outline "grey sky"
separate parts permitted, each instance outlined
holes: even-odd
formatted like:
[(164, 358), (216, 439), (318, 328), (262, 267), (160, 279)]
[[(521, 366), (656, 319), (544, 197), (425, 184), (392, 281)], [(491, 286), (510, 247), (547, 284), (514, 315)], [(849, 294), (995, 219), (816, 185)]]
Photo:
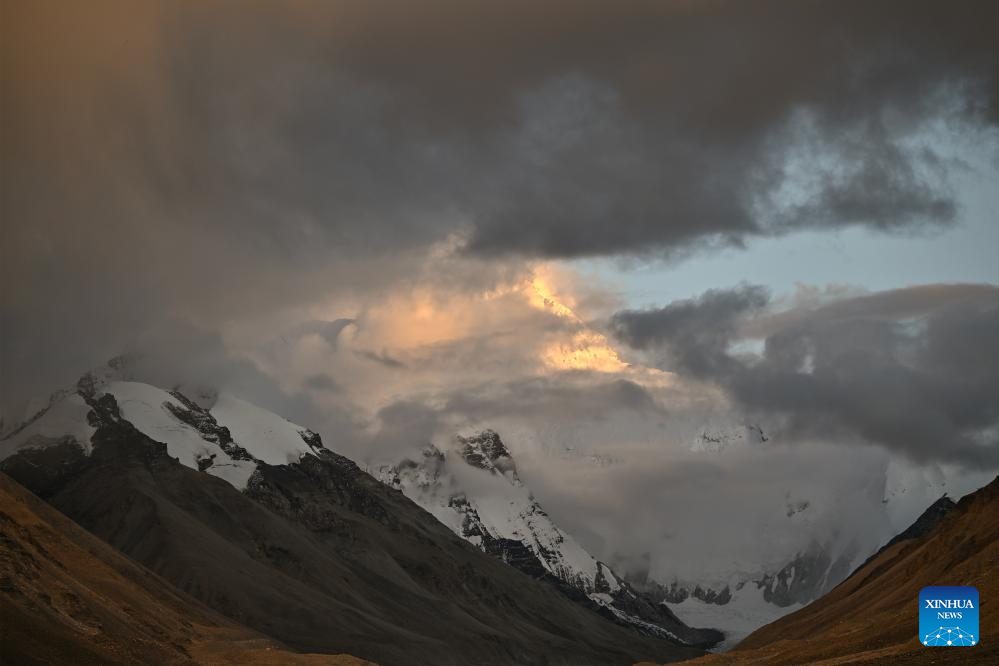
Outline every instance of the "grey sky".
[[(999, 3), (989, 0), (757, 0), (429, 2), (200, 0), (53, 3), (13, 0), (1, 3), (0, 140), (0, 413), (12, 414), (123, 350), (146, 353), (135, 372), (161, 384), (221, 384), (319, 431), (330, 444), (352, 453), (398, 453), (462, 427), (503, 425), (505, 439), (590, 437), (598, 453), (634, 446), (663, 467), (705, 423), (739, 427), (752, 409), (786, 422), (784, 447), (822, 435), (822, 447), (862, 443), (931, 464), (952, 446), (963, 464), (996, 460), (976, 436), (992, 442), (995, 355), (985, 355), (983, 375), (957, 382), (962, 336), (988, 350), (991, 314), (935, 301), (916, 317), (937, 327), (906, 337), (891, 313), (843, 322), (889, 370), (899, 398), (884, 401), (885, 415), (914, 410), (931, 422), (932, 436), (912, 436), (916, 421), (889, 428), (849, 400), (871, 378), (861, 366), (834, 378), (812, 376), (808, 404), (793, 403), (786, 387), (730, 354), (749, 315), (738, 307), (740, 283), (762, 287), (751, 300), (761, 317), (782, 309), (809, 316), (835, 302), (889, 304), (894, 290), (942, 293), (934, 284), (998, 284), (999, 244)], [(666, 327), (659, 349), (628, 349), (641, 335), (609, 340), (600, 326), (617, 312), (641, 308), (667, 315), (629, 319)], [(759, 370), (784, 370), (781, 360), (812, 344), (831, 365), (842, 349), (812, 330), (787, 329)], [(962, 390), (968, 406), (935, 397), (949, 385)], [(680, 356), (687, 360), (670, 376), (661, 361)], [(623, 481), (621, 501), (637, 497)], [(696, 324), (724, 324), (701, 335)], [(809, 466), (807, 453), (787, 473)], [(746, 399), (758, 387), (761, 405)]]
[[(4, 169), (0, 310), (3, 403), (39, 394), (142, 339), (162, 340), (178, 321), (212, 336), (225, 331), (300, 331), (309, 321), (355, 319), (366, 327), (364, 312), (423, 281), (449, 292), (489, 292), (536, 262), (575, 259), (651, 262), (653, 272), (625, 273), (627, 301), (657, 304), (746, 281), (786, 292), (791, 283), (849, 285), (871, 290), (930, 281), (990, 281), (994, 240), (994, 179), (999, 142), (999, 51), (990, 29), (998, 7), (991, 2), (642, 2), (610, 5), (602, 2), (420, 3), (130, 2), (107, 0), (82, 7), (23, 2), (4, 4), (2, 132)], [(378, 344), (352, 350), (361, 374), (413, 370), (400, 351)], [(456, 275), (434, 272), (449, 251)], [(554, 330), (547, 323), (536, 330), (540, 341)]]

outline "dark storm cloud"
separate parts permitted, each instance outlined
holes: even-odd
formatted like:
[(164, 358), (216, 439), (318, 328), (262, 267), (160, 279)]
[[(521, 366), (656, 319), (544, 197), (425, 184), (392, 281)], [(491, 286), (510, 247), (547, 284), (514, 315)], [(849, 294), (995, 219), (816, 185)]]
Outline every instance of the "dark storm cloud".
[(743, 286), (733, 290), (711, 290), (695, 300), (678, 301), (660, 309), (640, 311), (621, 311), (611, 319), (611, 327), (617, 337), (630, 346), (637, 349), (665, 348), (675, 355), (670, 365), (699, 377), (716, 375), (725, 372), (731, 364), (736, 363), (726, 352), (746, 316), (766, 306), (769, 301), (768, 291), (756, 286)]
[[(978, 464), (999, 462), (999, 344), (999, 287), (979, 285), (933, 285), (852, 298), (814, 307), (802, 306), (771, 316), (758, 310), (764, 304), (758, 291), (745, 287), (729, 292), (710, 292), (696, 301), (682, 302), (657, 310), (621, 312), (612, 319), (612, 328), (624, 342), (657, 355), (663, 368), (691, 373), (720, 385), (749, 413), (778, 422), (770, 428), (787, 434), (872, 442), (905, 452), (916, 459)], [(760, 356), (734, 355), (730, 347), (748, 335), (764, 335), (764, 346)]]
[(999, 120), (998, 65), (993, 29), (999, 9), (993, 2), (547, 2), (477, 3), (291, 2), (102, 2), (56, 5), (23, 1), (3, 3), (2, 76), (3, 242), (0, 246), (4, 376), (49, 383), (47, 369), (90, 364), (166, 311), (208, 326), (244, 315), (306, 303), (336, 287), (383, 289), (414, 270), (406, 251), (440, 241), (456, 229), (477, 256), (664, 255), (796, 229), (860, 224), (894, 232), (952, 221), (957, 207), (946, 188), (946, 165), (915, 136), (934, 119), (992, 131)]
[[(996, 118), (996, 51), (990, 32), (976, 23), (994, 16), (995, 8), (983, 2), (944, 6), (937, 3), (704, 3), (536, 3), (461, 11), (444, 4), (393, 20), (370, 19), (363, 25), (400, 39), (401, 49), (357, 59), (366, 77), (422, 92), (409, 110), (415, 122), (443, 122), (467, 139), (484, 140), (480, 152), (489, 156), (488, 189), (478, 190), (479, 179), (462, 179), (469, 185), (463, 207), (475, 217), (471, 248), (486, 253), (513, 251), (562, 256), (624, 252), (665, 252), (707, 240), (739, 241), (743, 236), (811, 226), (866, 224), (888, 230), (953, 219), (955, 204), (936, 177), (934, 155), (908, 148), (903, 141), (924, 121), (935, 117)], [(814, 181), (805, 201), (787, 202), (777, 193), (796, 178), (784, 161), (793, 147), (805, 144), (837, 164), (807, 163)]]
[[(8, 121), (23, 132), (7, 138), (32, 167), (54, 167), (62, 150), (99, 149), (110, 173), (77, 174), (104, 184), (95, 200), (123, 196), (109, 176), (123, 177), (177, 224), (187, 222), (241, 234), (239, 245), (295, 261), (320, 260), (332, 246), (396, 246), (438, 238), (457, 223), (472, 223), (472, 248), (485, 252), (512, 250), (557, 256), (667, 250), (719, 234), (730, 239), (797, 226), (862, 223), (884, 228), (951, 219), (954, 203), (919, 166), (933, 156), (907, 151), (901, 142), (925, 120), (943, 117), (989, 122), (999, 118), (999, 53), (989, 27), (997, 18), (994, 2), (854, 2), (478, 3), (144, 3), (129, 12), (112, 3), (85, 10), (92, 15), (68, 44), (14, 41), (8, 51)], [(758, 208), (787, 177), (779, 170), (787, 149), (805, 138), (843, 162), (807, 202), (767, 220)], [(136, 62), (106, 62), (98, 54), (55, 74), (31, 62), (47, 49), (55, 60), (77, 57), (74, 48), (93, 48), (107, 57), (134, 57)], [(13, 35), (34, 28), (42, 38), (59, 36), (42, 10), (10, 9)], [(40, 108), (49, 99), (29, 92), (49, 84), (87, 104), (79, 109)], [(101, 31), (123, 30), (118, 43), (104, 46)], [(84, 215), (104, 208), (94, 201)]]

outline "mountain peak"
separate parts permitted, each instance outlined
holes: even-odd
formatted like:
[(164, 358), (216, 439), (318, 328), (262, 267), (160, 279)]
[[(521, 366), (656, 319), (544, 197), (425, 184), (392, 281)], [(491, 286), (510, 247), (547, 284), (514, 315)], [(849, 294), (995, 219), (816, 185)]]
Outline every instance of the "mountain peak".
[[(485, 552), (536, 578), (548, 580), (574, 600), (599, 612), (616, 623), (629, 627), (643, 634), (686, 645), (711, 645), (722, 638), (718, 632), (687, 627), (666, 609), (641, 595), (603, 563), (598, 561), (570, 535), (562, 530), (543, 509), (525, 484), (519, 479), (513, 458), (497, 431), (487, 429), (477, 433), (455, 436), (447, 453), (430, 444), (424, 448), (421, 462), (406, 459), (393, 466), (385, 466), (373, 471), (383, 483), (399, 490), (434, 516), (456, 534)], [(495, 483), (482, 478), (482, 472), (487, 473)]]
[(98, 414), (112, 415), (116, 421), (123, 419), (154, 441), (162, 443), (170, 455), (186, 466), (221, 478), (238, 489), (244, 489), (258, 464), (283, 465), (297, 462), (306, 455), (329, 454), (317, 433), (227, 393), (216, 394), (210, 410), (177, 389), (165, 390), (146, 383), (128, 380), (128, 359), (120, 357), (80, 378), (73, 390), (58, 391), (52, 395), (47, 406), (0, 439), (0, 461), (22, 450), (37, 450), (68, 443), (89, 456), (91, 449), (91, 438), (99, 424)]
[(484, 470), (496, 472), (506, 477), (516, 484), (520, 483), (515, 464), (510, 453), (497, 432), (491, 429), (487, 429), (478, 433), (467, 436), (456, 436), (457, 449), (462, 458), (468, 465)]
[[(15, 437), (0, 441), (0, 468), (74, 520), (217, 611), (300, 650), (328, 652), (345, 648), (388, 666), (413, 663), (501, 665), (511, 663), (633, 663), (644, 657), (674, 658), (698, 655), (662, 631), (629, 632), (599, 607), (581, 608), (548, 582), (535, 581), (470, 546), (412, 502), (388, 489), (348, 460), (323, 447), (317, 435), (224, 392), (211, 410), (202, 409), (182, 394), (144, 383), (114, 380), (89, 396), (69, 391)], [(51, 626), (52, 609), (69, 608), (76, 628), (81, 597), (42, 597), (42, 625)], [(98, 604), (96, 626), (123, 627), (105, 604)], [(525, 497), (526, 489), (499, 482), (512, 496)], [(677, 634), (700, 636), (676, 621)], [(466, 468), (453, 454), (447, 460)], [(499, 460), (496, 447), (485, 446)], [(534, 553), (521, 544), (521, 554)]]

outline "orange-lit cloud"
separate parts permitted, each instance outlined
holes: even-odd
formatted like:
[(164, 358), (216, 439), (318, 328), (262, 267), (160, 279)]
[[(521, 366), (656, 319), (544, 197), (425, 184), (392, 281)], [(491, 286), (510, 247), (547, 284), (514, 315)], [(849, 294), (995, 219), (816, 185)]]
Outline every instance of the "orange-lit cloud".
[(497, 332), (520, 331), (509, 336), (500, 336), (496, 344), (519, 353), (524, 361), (533, 361), (538, 372), (566, 370), (587, 370), (599, 372), (625, 372), (628, 368), (604, 335), (593, 329), (574, 311), (576, 299), (572, 292), (573, 273), (563, 270), (555, 277), (556, 270), (551, 264), (539, 264), (529, 268), (519, 280), (502, 283), (486, 291), (440, 293), (431, 287), (421, 286), (394, 294), (386, 302), (366, 310), (357, 343), (395, 351), (399, 355), (419, 354), (419, 349), (455, 343), (466, 338), (481, 337)]
[[(632, 364), (622, 358), (612, 342), (592, 322), (607, 315), (602, 309), (616, 302), (612, 294), (603, 294), (578, 272), (558, 262), (515, 263), (476, 284), (473, 279), (481, 268), (447, 252), (435, 254), (428, 270), (411, 283), (361, 300), (331, 302), (313, 312), (312, 318), (330, 321), (344, 316), (357, 321), (341, 331), (335, 350), (318, 334), (307, 335), (284, 349), (279, 358), (266, 358), (261, 361), (283, 380), (286, 391), (299, 390), (319, 374), (328, 375), (343, 391), (316, 395), (317, 400), (338, 401), (347, 396), (372, 415), (384, 406), (415, 396), (427, 397), (468, 388), (474, 391), (511, 382), (538, 380), (566, 381), (578, 386), (595, 386), (624, 380), (654, 391), (673, 387), (673, 375), (658, 369)], [(465, 276), (469, 280), (438, 281), (439, 274)]]

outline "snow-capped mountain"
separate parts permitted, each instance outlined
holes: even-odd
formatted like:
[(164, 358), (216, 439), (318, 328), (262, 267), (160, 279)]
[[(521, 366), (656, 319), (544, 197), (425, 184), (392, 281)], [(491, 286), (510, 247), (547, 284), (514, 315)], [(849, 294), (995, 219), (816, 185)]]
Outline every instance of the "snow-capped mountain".
[(761, 598), (767, 603), (783, 608), (806, 603), (822, 595), (846, 577), (850, 573), (856, 552), (850, 549), (833, 556), (836, 551), (831, 545), (825, 546), (814, 540), (806, 549), (793, 555), (786, 564), (774, 570), (766, 570), (752, 574), (733, 575), (729, 582), (719, 586), (704, 585), (697, 583), (684, 583), (675, 579), (666, 584), (646, 580), (632, 581), (637, 587), (659, 600), (678, 605), (689, 598), (708, 604), (725, 605), (731, 601), (736, 592), (748, 584), (759, 589)]
[[(790, 482), (785, 488), (775, 485), (765, 489), (749, 488), (746, 511), (736, 504), (739, 493), (731, 492), (708, 504), (725, 509), (698, 513), (715, 519), (705, 521), (715, 528), (681, 522), (682, 528), (666, 522), (665, 529), (684, 529), (677, 537), (690, 545), (704, 529), (704, 541), (723, 545), (719, 550), (697, 549), (704, 557), (696, 563), (682, 558), (671, 560), (652, 550), (643, 557), (632, 553), (603, 553), (629, 584), (649, 599), (668, 608), (687, 624), (719, 628), (727, 636), (718, 649), (730, 647), (751, 631), (805, 605), (834, 587), (879, 544), (876, 539), (858, 542), (857, 533), (841, 527), (848, 520), (841, 515), (862, 507), (882, 514), (883, 475), (879, 486), (877, 479), (883, 469), (877, 468), (851, 478), (849, 491)], [(697, 462), (722, 466), (737, 485), (740, 463), (761, 466), (771, 461), (778, 466), (785, 452), (763, 424), (724, 420), (693, 425), (682, 440)], [(872, 527), (864, 522), (860, 538), (866, 538)], [(719, 538), (716, 532), (724, 526), (731, 535)], [(740, 538), (753, 549), (739, 549)], [(713, 489), (705, 489), (709, 498)]]
[[(717, 641), (714, 632), (693, 630), (674, 618), (669, 632), (658, 623), (642, 625), (640, 611), (666, 617), (666, 612), (640, 608), (626, 613), (600, 605), (548, 573), (539, 582), (475, 548), (407, 498), (373, 478), (348, 459), (325, 447), (317, 434), (224, 392), (197, 394), (197, 403), (178, 390), (165, 390), (113, 369), (84, 376), (76, 387), (57, 393), (27, 420), (0, 436), (0, 469), (80, 525), (206, 605), (244, 625), (306, 652), (348, 652), (386, 664), (593, 664), (669, 661), (703, 654), (693, 646)], [(519, 489), (516, 470), (502, 449), (484, 441), (468, 449), (468, 468)], [(596, 565), (577, 581), (595, 590), (627, 587)], [(567, 558), (562, 571), (584, 571), (580, 563)], [(561, 535), (553, 530), (547, 543), (556, 548)]]
[(609, 616), (646, 634), (668, 637), (690, 644), (711, 644), (721, 637), (714, 632), (687, 628), (664, 606), (652, 602), (615, 574), (608, 565), (595, 559), (571, 536), (558, 527), (540, 505), (518, 475), (515, 462), (498, 434), (490, 429), (468, 436), (457, 436), (446, 452), (430, 444), (424, 449), (420, 460), (405, 460), (395, 465), (379, 467), (372, 474), (388, 485), (401, 491), (460, 536), (488, 553), (537, 578), (550, 578), (559, 582), (569, 595), (596, 604)]
[(837, 550), (834, 545), (822, 546), (816, 541), (803, 551), (795, 554), (781, 568), (753, 573), (733, 573), (728, 582), (720, 585), (711, 585), (673, 580), (666, 584), (645, 578), (628, 580), (633, 586), (649, 598), (667, 607), (686, 623), (718, 627), (725, 635), (725, 639), (717, 647), (722, 650), (730, 648), (753, 630), (800, 608), (823, 595), (848, 576), (855, 560), (848, 551), (832, 556)]
[[(455, 450), (444, 453), (432, 444), (424, 449), (422, 462), (407, 460), (396, 466), (379, 469), (378, 479), (402, 491), (462, 537), (486, 551), (539, 574), (545, 572), (587, 593), (607, 592), (620, 586), (616, 578), (606, 566), (596, 561), (569, 535), (560, 530), (535, 500), (518, 475), (515, 464), (498, 434), (488, 430), (476, 435), (457, 438)], [(484, 492), (469, 492), (468, 487), (478, 485)]]
[(53, 394), (49, 404), (24, 423), (0, 438), (0, 461), (23, 449), (39, 448), (59, 442), (77, 446), (87, 455), (91, 450), (91, 439), (96, 431), (91, 414), (94, 404), (108, 396), (114, 399), (119, 417), (152, 439), (165, 444), (168, 454), (186, 466), (222, 478), (238, 489), (245, 489), (259, 462), (280, 465), (296, 462), (305, 455), (325, 448), (317, 434), (227, 393), (218, 394), (211, 409), (203, 408), (177, 391), (167, 391), (145, 383), (117, 380), (115, 372), (88, 373), (80, 381), (75, 392), (64, 390)]
[[(776, 545), (767, 558), (755, 564), (745, 561), (729, 570), (716, 566), (705, 579), (672, 574), (668, 571), (628, 570), (626, 580), (650, 598), (664, 603), (685, 623), (718, 627), (727, 635), (719, 649), (725, 649), (755, 629), (816, 600), (837, 586), (892, 536), (912, 523), (922, 510), (950, 490), (962, 493), (989, 482), (989, 473), (921, 465), (893, 457), (872, 455), (840, 488), (802, 487), (782, 491), (783, 499), (766, 504), (766, 518), (753, 527), (758, 540)], [(732, 455), (749, 450), (779, 452), (779, 446), (753, 425), (742, 428), (706, 428), (690, 448), (699, 454), (710, 456)]]

